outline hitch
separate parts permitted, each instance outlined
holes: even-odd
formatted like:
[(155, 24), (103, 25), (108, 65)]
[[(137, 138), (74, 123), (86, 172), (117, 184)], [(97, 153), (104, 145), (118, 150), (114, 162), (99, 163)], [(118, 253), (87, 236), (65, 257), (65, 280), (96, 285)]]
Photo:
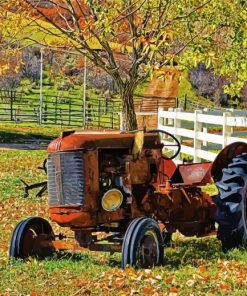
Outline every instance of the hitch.
[[(37, 188), (41, 187), (41, 188), (36, 195), (36, 197), (41, 197), (43, 194), (47, 189), (47, 181), (40, 182), (29, 185), (22, 179), (19, 180), (25, 185), (24, 192), (25, 190), (24, 197), (25, 198), (29, 196), (29, 191)], [(39, 166), (38, 169), (40, 169), (44, 171), (47, 176), (47, 168), (46, 166), (47, 160), (46, 158), (43, 162), (42, 166)]]

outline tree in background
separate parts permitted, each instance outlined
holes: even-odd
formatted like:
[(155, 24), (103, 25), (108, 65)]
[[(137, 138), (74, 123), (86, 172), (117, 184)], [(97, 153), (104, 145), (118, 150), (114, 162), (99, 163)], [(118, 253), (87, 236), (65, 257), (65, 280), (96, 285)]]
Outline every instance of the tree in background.
[(20, 5), (21, 1), (17, 0), (0, 0), (0, 53), (0, 77), (4, 75), (10, 71), (17, 73), (20, 69), (20, 62), (21, 62), (19, 49), (24, 46), (20, 37), (23, 29), (22, 27), (23, 21), (26, 17), (26, 13)]
[(33, 82), (34, 82), (40, 79), (40, 50), (36, 48), (31, 47), (23, 49), (22, 52), (22, 60), (21, 71), (23, 75), (24, 76), (28, 78)]
[(215, 75), (220, 75), (225, 81), (223, 88), (225, 93), (232, 97), (236, 96), (244, 98), (243, 91), (247, 85), (247, 1), (237, 0), (232, 1), (228, 0), (225, 1), (217, 1), (215, 12), (211, 25), (208, 28), (197, 40), (195, 44), (187, 49), (184, 53), (181, 62), (185, 68), (196, 68), (199, 62), (203, 62), (207, 68), (213, 70)]
[[(246, 47), (246, 26), (244, 9), (246, 5), (244, 1), (193, 0), (113, 0), (109, 1), (93, 0), (54, 0), (38, 1), (24, 0), (23, 10), (29, 20), (29, 25), (36, 26), (35, 30), (45, 34), (44, 40), (38, 42), (44, 45), (52, 45), (51, 40), (59, 40), (62, 46), (69, 46), (78, 53), (85, 56), (93, 63), (112, 77), (119, 91), (122, 102), (124, 125), (125, 130), (132, 130), (137, 128), (137, 124), (134, 109), (133, 98), (134, 92), (138, 84), (155, 70), (160, 68), (177, 58), (179, 65), (184, 66), (196, 66), (199, 61), (203, 61), (207, 67), (212, 66), (221, 69), (224, 75), (232, 75), (232, 69), (242, 69), (246, 62), (242, 46)], [(240, 72), (234, 73), (236, 82), (242, 85), (244, 77)], [(29, 40), (37, 42), (37, 40), (29, 34)], [(231, 63), (238, 64), (232, 68)]]
[(205, 64), (201, 62), (200, 61), (197, 66), (189, 71), (189, 79), (192, 85), (196, 90), (198, 94), (209, 99), (214, 100), (215, 104), (218, 105), (227, 105), (227, 100), (228, 98), (223, 89), (225, 85), (227, 85), (230, 83), (222, 76), (217, 76), (213, 71), (212, 67), (207, 68)]

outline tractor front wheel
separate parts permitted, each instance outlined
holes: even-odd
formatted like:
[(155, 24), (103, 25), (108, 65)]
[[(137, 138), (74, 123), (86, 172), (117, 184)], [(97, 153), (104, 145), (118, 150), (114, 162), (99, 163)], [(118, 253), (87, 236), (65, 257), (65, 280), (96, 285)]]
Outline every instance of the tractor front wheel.
[(160, 265), (163, 263), (164, 248), (162, 235), (158, 224), (155, 220), (148, 218), (143, 217), (133, 220), (126, 232), (124, 239), (123, 247), (122, 252), (122, 268), (125, 268), (127, 264), (131, 266), (135, 266), (143, 268), (147, 268)]
[(219, 225), (217, 234), (218, 238), (222, 243), (222, 247), (224, 251), (237, 247), (247, 245), (247, 153), (244, 153), (232, 159), (232, 162), (228, 164), (228, 167), (223, 169), (223, 174), (221, 180), (216, 183), (219, 191), (218, 195), (213, 198), (217, 206), (216, 221)]
[(52, 255), (54, 250), (50, 244), (49, 246), (50, 241), (54, 240), (54, 234), (52, 228), (47, 220), (39, 217), (30, 217), (20, 222), (15, 228), (12, 235), (9, 253), (10, 258), (23, 259), (29, 257), (46, 257)]

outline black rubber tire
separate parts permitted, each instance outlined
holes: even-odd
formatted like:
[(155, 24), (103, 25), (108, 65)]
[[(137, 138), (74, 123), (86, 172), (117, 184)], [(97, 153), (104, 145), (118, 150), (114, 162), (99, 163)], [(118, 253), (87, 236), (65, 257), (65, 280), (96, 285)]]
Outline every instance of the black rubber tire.
[(17, 234), (18, 234), (21, 222), (19, 222), (14, 229), (12, 235), (9, 251), (9, 257), (12, 258), (17, 258), (18, 256), (16, 245)]
[[(130, 265), (143, 268), (148, 268), (161, 265), (163, 262), (164, 251), (163, 238), (158, 223), (154, 220), (150, 218), (145, 218), (140, 221), (133, 230), (133, 232), (130, 244)], [(145, 247), (145, 240), (147, 245)]]
[(131, 221), (125, 233), (122, 246), (122, 255), (121, 266), (123, 269), (128, 265), (130, 265), (130, 243), (132, 238), (133, 232), (133, 231), (138, 224), (140, 222), (144, 219), (146, 218), (144, 217), (138, 217)]
[(222, 179), (216, 183), (219, 191), (218, 195), (213, 198), (217, 206), (216, 217), (216, 221), (218, 224), (217, 238), (222, 241), (222, 247), (223, 251), (242, 246), (247, 245), (247, 152), (232, 159), (232, 162), (228, 164), (228, 167), (223, 169)]
[(28, 240), (26, 240), (27, 245), (24, 246), (25, 235), (29, 232), (33, 232), (33, 236), (46, 235), (50, 240), (54, 240), (54, 234), (51, 226), (48, 221), (40, 217), (30, 217), (18, 223), (13, 232), (10, 245), (9, 254), (10, 258), (20, 259), (24, 259), (30, 256), (37, 257), (44, 257), (52, 255), (53, 249), (42, 248), (42, 245), (38, 251), (31, 248), (33, 242), (32, 237)]

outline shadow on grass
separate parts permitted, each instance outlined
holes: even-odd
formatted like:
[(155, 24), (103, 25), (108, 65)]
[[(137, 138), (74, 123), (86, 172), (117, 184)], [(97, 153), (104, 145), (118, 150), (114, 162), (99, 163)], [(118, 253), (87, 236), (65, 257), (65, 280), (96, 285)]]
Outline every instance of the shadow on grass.
[(32, 140), (48, 140), (50, 141), (55, 138), (54, 137), (48, 136), (44, 136), (43, 134), (30, 132), (26, 133), (27, 132), (23, 133), (14, 131), (15, 132), (9, 131), (2, 131), (4, 130), (0, 131), (0, 143), (24, 143), (25, 141)]
[(165, 258), (164, 265), (172, 269), (177, 269), (182, 266), (186, 266), (191, 265), (197, 266), (206, 262), (214, 262), (220, 259), (226, 260), (241, 261), (247, 263), (247, 248), (241, 247), (230, 250), (227, 252), (223, 252), (221, 246), (221, 242), (215, 237), (206, 237), (204, 238), (186, 238), (182, 240), (177, 240), (173, 242), (172, 247), (165, 250)]
[[(220, 258), (227, 258), (227, 254), (222, 252), (220, 242), (215, 238), (205, 238), (201, 239), (195, 238), (185, 238), (187, 239), (173, 241), (171, 247), (165, 249), (164, 260), (164, 266), (169, 269), (178, 269), (182, 266), (191, 265), (197, 266), (201, 262), (205, 260), (210, 261), (216, 260)], [(68, 260), (73, 262), (78, 261), (86, 261), (94, 265), (107, 265), (116, 268), (121, 268), (121, 254), (117, 253), (112, 255), (104, 253), (96, 252), (90, 252), (74, 253), (66, 251), (67, 252), (57, 253), (53, 259), (62, 260)]]
[[(172, 246), (173, 247), (165, 248), (163, 268), (170, 270), (177, 270), (183, 267), (192, 266), (196, 267), (203, 264), (211, 262), (213, 265), (218, 259), (231, 260), (237, 260), (247, 262), (247, 250), (242, 248), (233, 250), (226, 253), (222, 253), (220, 241), (213, 237), (200, 239), (196, 238), (185, 238), (187, 239), (173, 241)], [(121, 254), (119, 253), (112, 254), (99, 252), (92, 252), (88, 251), (79, 253), (75, 253), (67, 251), (65, 252), (57, 252), (51, 257), (47, 258), (48, 262), (52, 262), (53, 266), (66, 265), (70, 263), (82, 262), (88, 266), (106, 266), (116, 268), (121, 268)], [(18, 259), (16, 262), (20, 262)]]
[(121, 268), (121, 254), (117, 253), (112, 254), (100, 252), (90, 252), (90, 251), (78, 253), (74, 253), (68, 251), (64, 252), (59, 252), (54, 255), (53, 260), (56, 258), (58, 260), (68, 260), (72, 262), (86, 261), (87, 262), (91, 264), (96, 265), (102, 266), (103, 265), (108, 265), (115, 268)]

